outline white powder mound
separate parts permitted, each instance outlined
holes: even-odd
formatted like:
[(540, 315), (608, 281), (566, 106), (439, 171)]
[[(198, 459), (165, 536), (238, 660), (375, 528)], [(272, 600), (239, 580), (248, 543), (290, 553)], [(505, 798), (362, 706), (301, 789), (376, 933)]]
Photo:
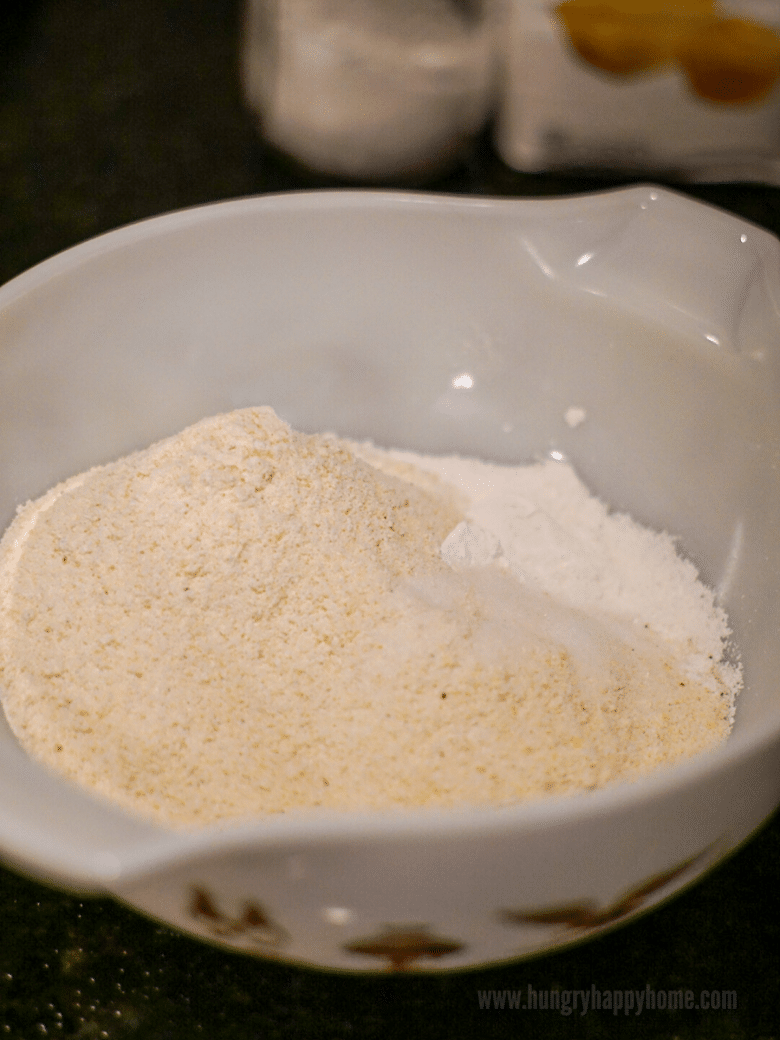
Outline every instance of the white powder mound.
[[(499, 468), (457, 460), (393, 459), (333, 438), (295, 433), (269, 409), (257, 407), (206, 420), (142, 452), (73, 478), (21, 509), (0, 544), (0, 678), (6, 715), (21, 744), (34, 758), (127, 808), (174, 826), (192, 826), (313, 806), (348, 808), (505, 803), (627, 780), (715, 745), (727, 736), (739, 674), (722, 663), (726, 621), (669, 540), (607, 513), (564, 465)], [(493, 468), (519, 484), (498, 489)]]
[(677, 554), (675, 542), (668, 534), (654, 532), (623, 514), (611, 514), (606, 505), (590, 494), (569, 464), (551, 460), (527, 466), (507, 466), (453, 457), (435, 458), (400, 452), (381, 452), (369, 444), (353, 446), (358, 455), (389, 472), (401, 472), (413, 465), (435, 479), (455, 486), (468, 499), (465, 518), (448, 536), (441, 548), (442, 556), (453, 567), (496, 565), (507, 569), (527, 588), (545, 592), (558, 603), (586, 612), (613, 627), (647, 630), (676, 655), (688, 676), (714, 690), (727, 688), (733, 717), (734, 700), (741, 683), (741, 670), (722, 660), (730, 634), (727, 616), (715, 603), (713, 592), (699, 581), (695, 565)]

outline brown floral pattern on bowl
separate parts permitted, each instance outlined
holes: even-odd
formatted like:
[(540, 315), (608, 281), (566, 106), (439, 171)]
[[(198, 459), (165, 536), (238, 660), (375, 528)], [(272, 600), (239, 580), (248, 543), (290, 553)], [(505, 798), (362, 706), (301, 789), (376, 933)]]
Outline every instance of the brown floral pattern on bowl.
[(215, 899), (205, 887), (195, 886), (191, 891), (188, 906), (190, 915), (206, 927), (213, 936), (223, 940), (233, 938), (246, 938), (261, 948), (275, 947), (286, 941), (288, 937), (286, 932), (272, 920), (266, 911), (255, 902), (246, 901), (239, 916), (231, 917), (223, 913), (218, 907)]
[(420, 926), (410, 928), (387, 926), (385, 930), (379, 934), (345, 944), (343, 948), (350, 953), (385, 959), (389, 970), (399, 972), (407, 971), (420, 958), (430, 958), (437, 959), (451, 955), (465, 949), (464, 944), (452, 939), (439, 937), (430, 933), (427, 926)]
[(537, 924), (542, 925), (564, 925), (567, 929), (585, 931), (596, 929), (620, 920), (640, 909), (650, 896), (680, 876), (712, 850), (710, 846), (667, 871), (654, 875), (607, 907), (599, 907), (594, 900), (585, 900), (564, 906), (530, 910), (501, 910), (498, 917), (505, 923), (512, 925)]

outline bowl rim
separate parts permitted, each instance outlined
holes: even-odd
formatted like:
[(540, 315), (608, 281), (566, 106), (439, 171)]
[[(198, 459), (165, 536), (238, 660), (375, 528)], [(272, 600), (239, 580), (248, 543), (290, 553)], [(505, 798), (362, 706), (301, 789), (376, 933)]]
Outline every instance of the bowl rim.
[(613, 207), (617, 200), (633, 201), (639, 209), (657, 203), (697, 210), (702, 219), (707, 218), (733, 230), (749, 229), (762, 253), (769, 251), (780, 261), (780, 237), (750, 220), (671, 188), (647, 181), (602, 189), (547, 196), (462, 195), (409, 189), (351, 188), (304, 189), (242, 196), (197, 204), (141, 218), (97, 234), (63, 249), (31, 266), (0, 286), (0, 310), (18, 297), (62, 273), (72, 270), (98, 256), (184, 228), (228, 217), (268, 210), (274, 211), (351, 210), (359, 209), (398, 210), (413, 208), (432, 211), (519, 215), (553, 209), (562, 214), (567, 209), (573, 214), (579, 211)]

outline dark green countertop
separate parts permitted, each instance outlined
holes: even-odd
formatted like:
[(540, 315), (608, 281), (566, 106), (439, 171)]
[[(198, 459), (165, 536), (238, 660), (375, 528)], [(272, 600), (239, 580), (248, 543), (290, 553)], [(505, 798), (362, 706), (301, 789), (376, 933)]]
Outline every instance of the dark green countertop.
[[(483, 971), (432, 976), (337, 976), (250, 959), (207, 947), (152, 923), (109, 900), (79, 900), (0, 868), (0, 1035), (20, 1040), (49, 1036), (89, 1038), (263, 1038), (309, 1036), (328, 1040), (400, 1036), (407, 1032), (443, 1038), (529, 1034), (540, 1037), (585, 1037), (774, 1038), (780, 1036), (780, 981), (777, 914), (772, 894), (779, 880), (780, 820), (777, 816), (750, 843), (698, 885), (660, 909), (596, 940), (545, 958)], [(326, 179), (305, 179), (263, 147), (241, 102), (237, 74), (238, 4), (231, 0), (5, 0), (0, 75), (0, 283), (62, 249), (121, 224), (184, 206), (255, 193), (334, 185)], [(480, 1010), (478, 990), (523, 990), (530, 984), (535, 989), (700, 989), (737, 991), (736, 1010), (656, 1012), (627, 1016), (602, 1010), (568, 1017), (553, 1011)], [(431, 189), (473, 194), (535, 196), (594, 190), (626, 180), (521, 175), (506, 169), (483, 139), (461, 168)], [(681, 189), (780, 233), (780, 189), (749, 185), (715, 185)]]

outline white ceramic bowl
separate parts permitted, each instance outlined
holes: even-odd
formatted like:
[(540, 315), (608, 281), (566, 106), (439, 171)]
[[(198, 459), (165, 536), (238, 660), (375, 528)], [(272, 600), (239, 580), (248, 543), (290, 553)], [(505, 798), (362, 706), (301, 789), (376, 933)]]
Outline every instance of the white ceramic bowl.
[[(722, 598), (743, 653), (746, 683), (732, 737), (720, 750), (633, 784), (506, 809), (285, 816), (225, 830), (182, 835), (137, 821), (42, 770), (23, 754), (5, 726), (0, 734), (0, 848), (7, 861), (41, 878), (81, 891), (106, 892), (186, 932), (246, 952), (342, 970), (453, 969), (531, 955), (595, 933), (657, 903), (703, 873), (750, 834), (780, 801), (779, 593), (780, 589), (780, 245), (772, 236), (731, 216), (650, 186), (593, 196), (547, 201), (509, 201), (370, 192), (307, 193), (246, 199), (180, 212), (120, 229), (53, 258), (0, 289), (0, 524), (10, 520), (14, 507), (60, 479), (177, 431), (199, 417), (250, 404), (269, 403), (294, 425), (432, 452), (453, 451), (501, 461), (527, 461), (557, 450), (570, 458), (593, 491), (639, 520), (674, 533)], [(569, 406), (585, 408), (587, 420), (572, 430), (563, 419)]]

